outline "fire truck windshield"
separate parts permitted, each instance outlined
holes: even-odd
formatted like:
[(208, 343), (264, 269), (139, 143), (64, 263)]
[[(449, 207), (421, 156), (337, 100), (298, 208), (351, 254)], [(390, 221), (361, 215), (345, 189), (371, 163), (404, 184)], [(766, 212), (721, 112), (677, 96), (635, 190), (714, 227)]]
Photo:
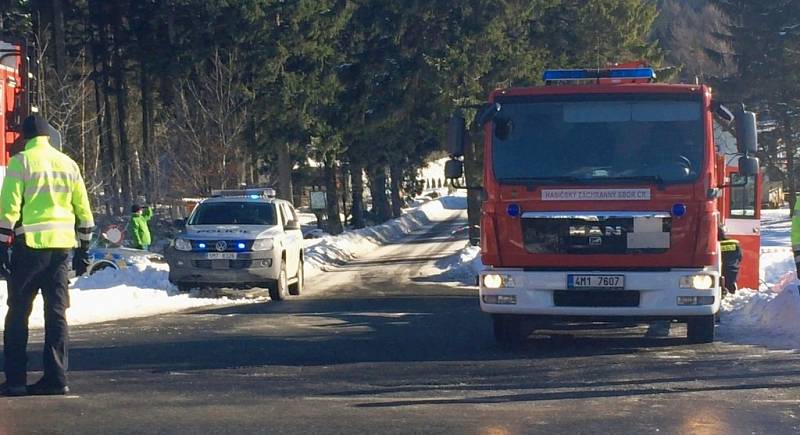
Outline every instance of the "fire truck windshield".
[(703, 125), (699, 99), (672, 96), (569, 95), (556, 98), (512, 97), (498, 98), (502, 108), (494, 119), (492, 143), (492, 166), (495, 177), (501, 183), (530, 183), (629, 182), (656, 181), (660, 183), (688, 182), (697, 178), (703, 165), (704, 151)]

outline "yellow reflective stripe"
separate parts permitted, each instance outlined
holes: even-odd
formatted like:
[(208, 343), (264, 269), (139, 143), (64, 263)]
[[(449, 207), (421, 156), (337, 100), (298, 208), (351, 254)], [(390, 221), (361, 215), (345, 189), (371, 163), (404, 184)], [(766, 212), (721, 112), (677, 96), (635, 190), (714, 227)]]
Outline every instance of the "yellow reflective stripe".
[(56, 180), (63, 181), (67, 184), (77, 181), (80, 177), (78, 173), (59, 171), (43, 171), (39, 172), (34, 172), (26, 174), (24, 179), (26, 182), (33, 181), (43, 181)]
[(721, 246), (721, 250), (722, 252), (726, 252), (735, 251), (737, 247), (737, 245), (735, 244), (722, 244)]
[(15, 222), (11, 222), (7, 220), (3, 219), (0, 218), (0, 229), (7, 230), (14, 230), (14, 226)]
[(86, 229), (93, 230), (95, 226), (94, 222), (93, 220), (89, 220), (84, 222), (83, 221), (78, 223), (77, 228), (80, 229)]
[(28, 197), (36, 194), (51, 193), (71, 193), (71, 188), (67, 186), (55, 185), (30, 185), (25, 188), (24, 195)]
[(63, 222), (56, 222), (52, 223), (24, 224), (15, 230), (15, 234), (19, 234), (37, 232), (52, 230), (74, 231), (74, 224)]
[(13, 170), (8, 170), (6, 173), (6, 177), (10, 177), (18, 179), (18, 180), (22, 180), (24, 177), (23, 173), (19, 171), (15, 170), (11, 169)]
[(87, 241), (91, 241), (92, 237), (92, 234), (90, 233), (86, 234), (82, 233), (78, 233), (78, 239), (80, 240)]

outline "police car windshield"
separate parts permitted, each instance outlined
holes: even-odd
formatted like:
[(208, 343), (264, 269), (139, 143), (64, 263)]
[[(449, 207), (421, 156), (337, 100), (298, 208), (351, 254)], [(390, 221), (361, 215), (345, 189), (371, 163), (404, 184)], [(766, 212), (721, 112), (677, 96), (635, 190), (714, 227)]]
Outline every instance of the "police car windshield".
[(276, 225), (276, 217), (274, 205), (269, 203), (247, 202), (221, 202), (217, 203), (201, 203), (196, 211), (189, 220), (188, 225)]
[(502, 107), (493, 122), (492, 165), (495, 176), (501, 183), (528, 183), (633, 182), (652, 180), (659, 182), (684, 182), (696, 179), (703, 165), (704, 151), (702, 112), (699, 97), (692, 95), (683, 96), (669, 95), (637, 96), (605, 95), (583, 96), (515, 97), (497, 98)]

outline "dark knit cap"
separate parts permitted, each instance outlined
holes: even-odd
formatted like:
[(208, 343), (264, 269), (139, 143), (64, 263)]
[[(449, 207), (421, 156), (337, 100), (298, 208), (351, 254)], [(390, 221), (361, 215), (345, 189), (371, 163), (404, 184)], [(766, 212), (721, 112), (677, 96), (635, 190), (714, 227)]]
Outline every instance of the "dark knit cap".
[(30, 115), (23, 120), (23, 138), (26, 140), (39, 136), (50, 136), (50, 128), (48, 122), (42, 117), (38, 115)]
[(132, 213), (136, 213), (142, 210), (142, 207), (138, 205), (132, 205), (131, 207), (131, 211)]

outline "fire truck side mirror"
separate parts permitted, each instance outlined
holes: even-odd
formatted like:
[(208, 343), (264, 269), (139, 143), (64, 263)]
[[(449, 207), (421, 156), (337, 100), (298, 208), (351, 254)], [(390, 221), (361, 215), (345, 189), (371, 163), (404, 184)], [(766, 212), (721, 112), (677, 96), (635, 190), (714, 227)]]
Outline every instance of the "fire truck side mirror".
[(457, 111), (451, 118), (448, 126), (447, 147), (448, 152), (451, 157), (459, 157), (464, 155), (464, 146), (466, 130), (465, 119), (463, 114), (461, 111)]
[(755, 113), (748, 111), (742, 111), (737, 114), (736, 121), (737, 139), (739, 150), (747, 155), (755, 154), (757, 150), (757, 134), (756, 117)]
[(463, 162), (455, 159), (450, 160), (446, 161), (444, 170), (446, 179), (460, 179), (463, 175)]
[(744, 156), (739, 158), (738, 163), (739, 170), (739, 174), (745, 177), (754, 176), (758, 175), (759, 165), (759, 159), (755, 157), (749, 156)]

